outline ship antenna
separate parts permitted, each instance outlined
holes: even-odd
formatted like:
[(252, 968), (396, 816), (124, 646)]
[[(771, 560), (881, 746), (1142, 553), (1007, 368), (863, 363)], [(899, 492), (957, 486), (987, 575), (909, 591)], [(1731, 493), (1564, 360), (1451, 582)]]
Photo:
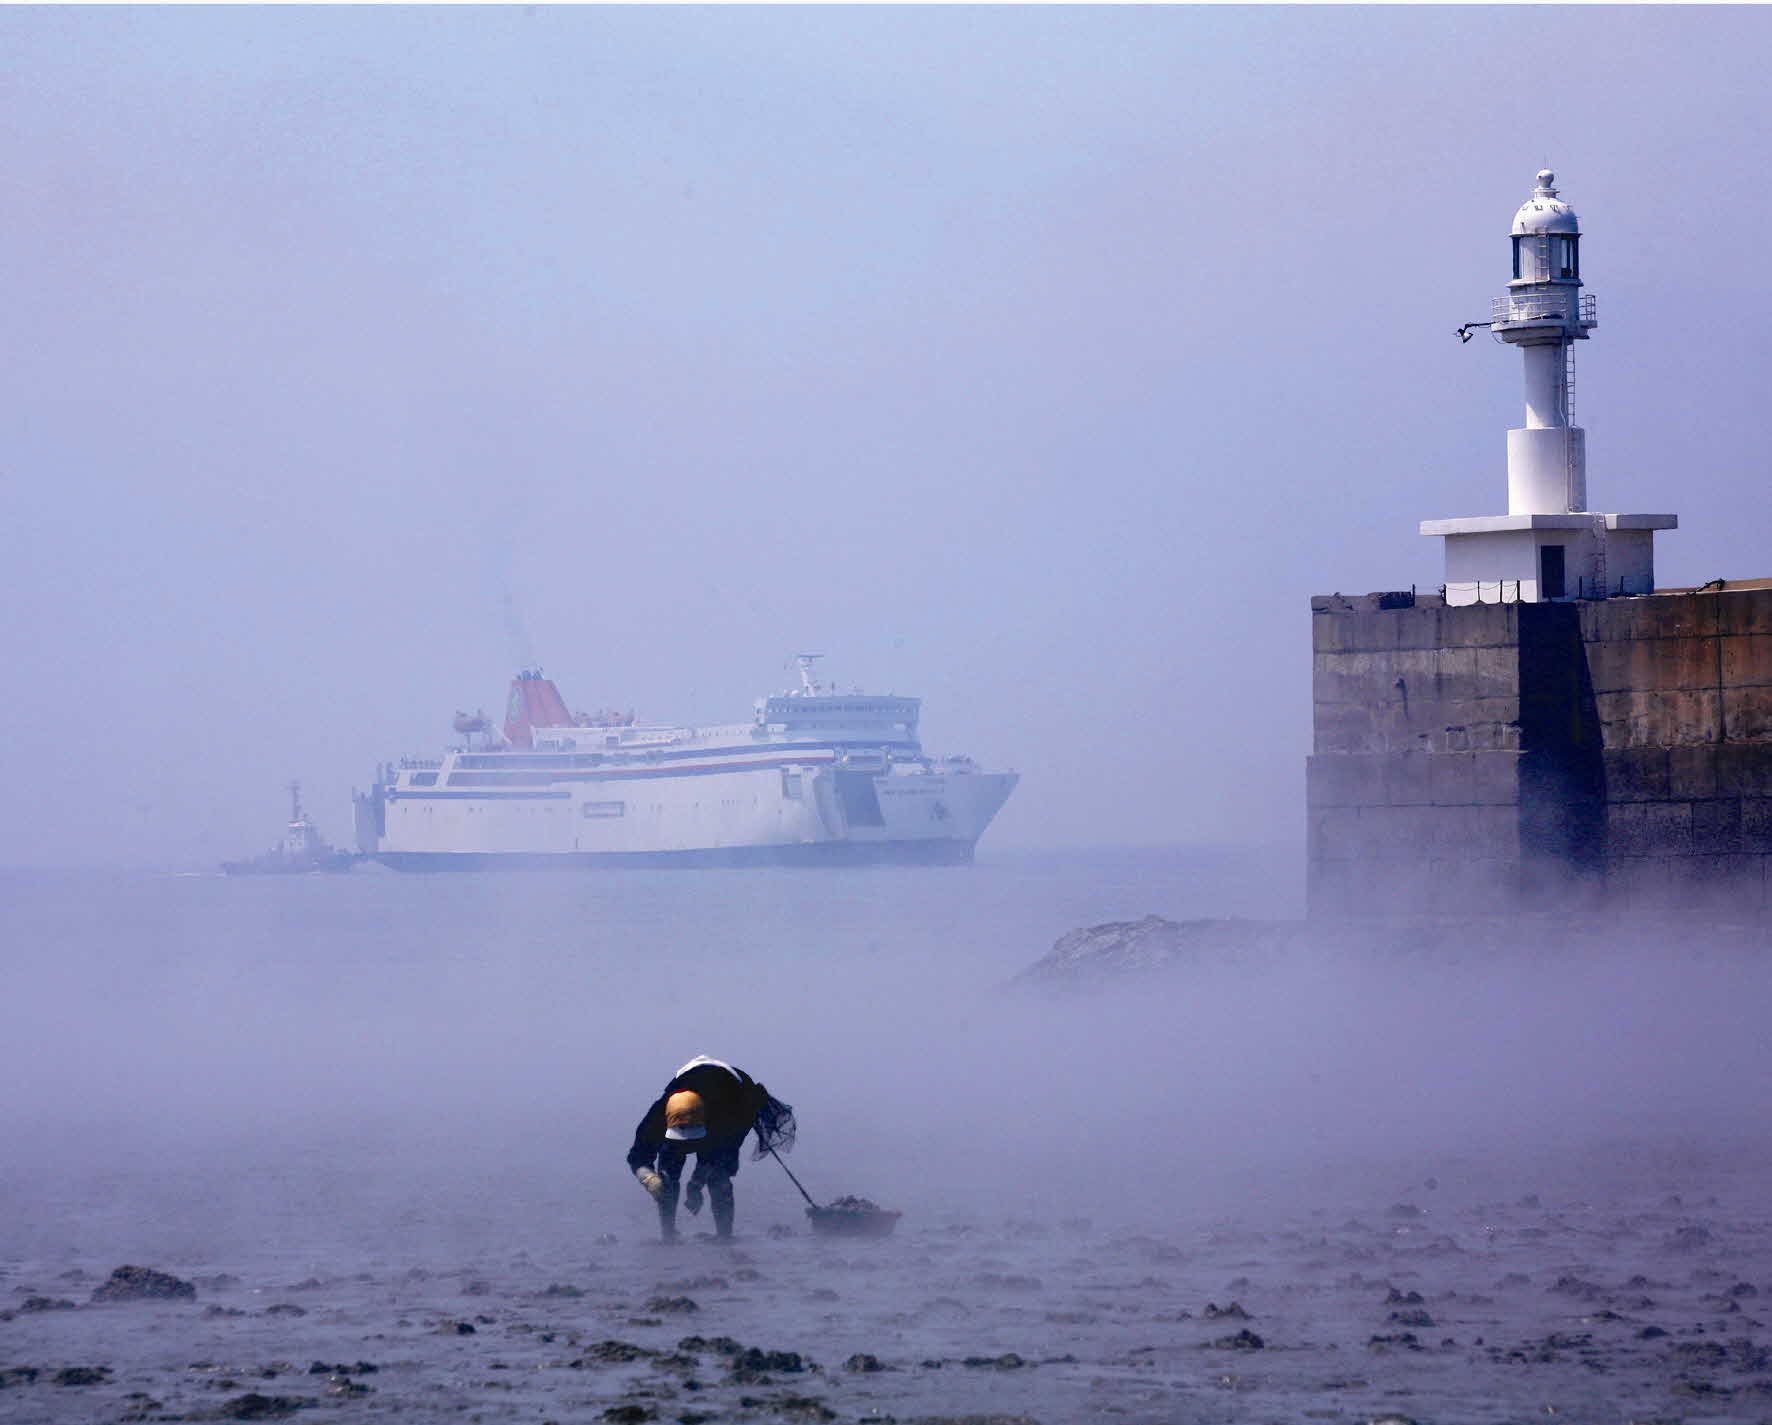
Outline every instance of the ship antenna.
[(300, 784), (298, 780), (290, 782), (289, 789), (292, 800), (291, 822), (300, 822), (303, 818), (300, 796)]
[(808, 696), (817, 696), (822, 691), (813, 676), (815, 661), (825, 655), (818, 653), (804, 653), (795, 656), (800, 677), (802, 694)]

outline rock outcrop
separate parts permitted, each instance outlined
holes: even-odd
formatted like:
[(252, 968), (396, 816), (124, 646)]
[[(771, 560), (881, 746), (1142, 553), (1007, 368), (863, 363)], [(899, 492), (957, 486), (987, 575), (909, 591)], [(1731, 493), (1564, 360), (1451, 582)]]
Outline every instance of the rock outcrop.
[(1629, 946), (1666, 942), (1699, 945), (1718, 954), (1761, 953), (1772, 947), (1772, 929), (1754, 922), (1704, 922), (1686, 918), (1675, 923), (1547, 913), (1485, 916), (1326, 918), (1306, 920), (1199, 919), (1176, 922), (1154, 914), (1137, 921), (1110, 922), (1074, 930), (1059, 938), (1048, 953), (1011, 980), (1012, 986), (1072, 990), (1097, 988), (1208, 965), (1260, 965), (1280, 960), (1289, 954), (1360, 954), (1423, 960), (1492, 959), (1520, 953), (1614, 952)]
[(1304, 921), (1263, 921), (1224, 919), (1172, 921), (1153, 914), (1136, 921), (1112, 922), (1074, 930), (1059, 938), (1047, 955), (1016, 977), (1015, 983), (1025, 985), (1079, 987), (1169, 970), (1204, 958), (1244, 958), (1289, 950), (1308, 929)]

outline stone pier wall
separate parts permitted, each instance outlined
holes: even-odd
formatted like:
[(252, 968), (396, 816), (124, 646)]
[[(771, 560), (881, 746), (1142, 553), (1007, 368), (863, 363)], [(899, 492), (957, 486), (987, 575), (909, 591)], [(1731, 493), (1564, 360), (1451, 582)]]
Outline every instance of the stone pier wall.
[(1628, 904), (1678, 904), (1718, 910), (1768, 910), (1772, 903), (1772, 588), (1752, 591), (1659, 596), (1582, 606), (1583, 645), (1604, 735), (1608, 879), (1613, 895)]
[(1601, 904), (1764, 914), (1772, 899), (1772, 588), (1573, 603), (1446, 606), (1438, 599), (1385, 594), (1313, 599), (1315, 746), (1308, 767), (1310, 897), (1313, 914), (1472, 912)]

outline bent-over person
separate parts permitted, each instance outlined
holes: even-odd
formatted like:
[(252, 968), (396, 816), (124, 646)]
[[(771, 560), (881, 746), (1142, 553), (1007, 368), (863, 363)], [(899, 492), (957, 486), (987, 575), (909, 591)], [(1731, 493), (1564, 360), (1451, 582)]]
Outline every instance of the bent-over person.
[(710, 1203), (717, 1238), (732, 1237), (734, 1214), (733, 1176), (739, 1171), (741, 1146), (747, 1134), (755, 1133), (753, 1160), (792, 1148), (797, 1130), (792, 1109), (743, 1070), (701, 1054), (679, 1068), (638, 1125), (626, 1162), (636, 1178), (657, 1202), (662, 1240), (674, 1241), (682, 1171), (689, 1155), (697, 1160), (682, 1201), (692, 1215), (700, 1212), (704, 1190)]

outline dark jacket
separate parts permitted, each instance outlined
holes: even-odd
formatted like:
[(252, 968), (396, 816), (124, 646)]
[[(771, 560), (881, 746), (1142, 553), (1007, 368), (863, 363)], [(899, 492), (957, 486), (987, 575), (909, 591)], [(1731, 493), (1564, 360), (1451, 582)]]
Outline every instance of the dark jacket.
[(700, 1094), (706, 1106), (706, 1137), (676, 1144), (689, 1153), (706, 1153), (728, 1147), (735, 1153), (747, 1133), (757, 1129), (758, 1145), (755, 1156), (761, 1157), (768, 1147), (781, 1142), (783, 1134), (776, 1125), (785, 1113), (791, 1140), (791, 1108), (770, 1096), (765, 1088), (742, 1070), (701, 1062), (672, 1078), (640, 1122), (626, 1160), (630, 1171), (652, 1166), (667, 1143), (665, 1105), (671, 1094), (686, 1090)]

